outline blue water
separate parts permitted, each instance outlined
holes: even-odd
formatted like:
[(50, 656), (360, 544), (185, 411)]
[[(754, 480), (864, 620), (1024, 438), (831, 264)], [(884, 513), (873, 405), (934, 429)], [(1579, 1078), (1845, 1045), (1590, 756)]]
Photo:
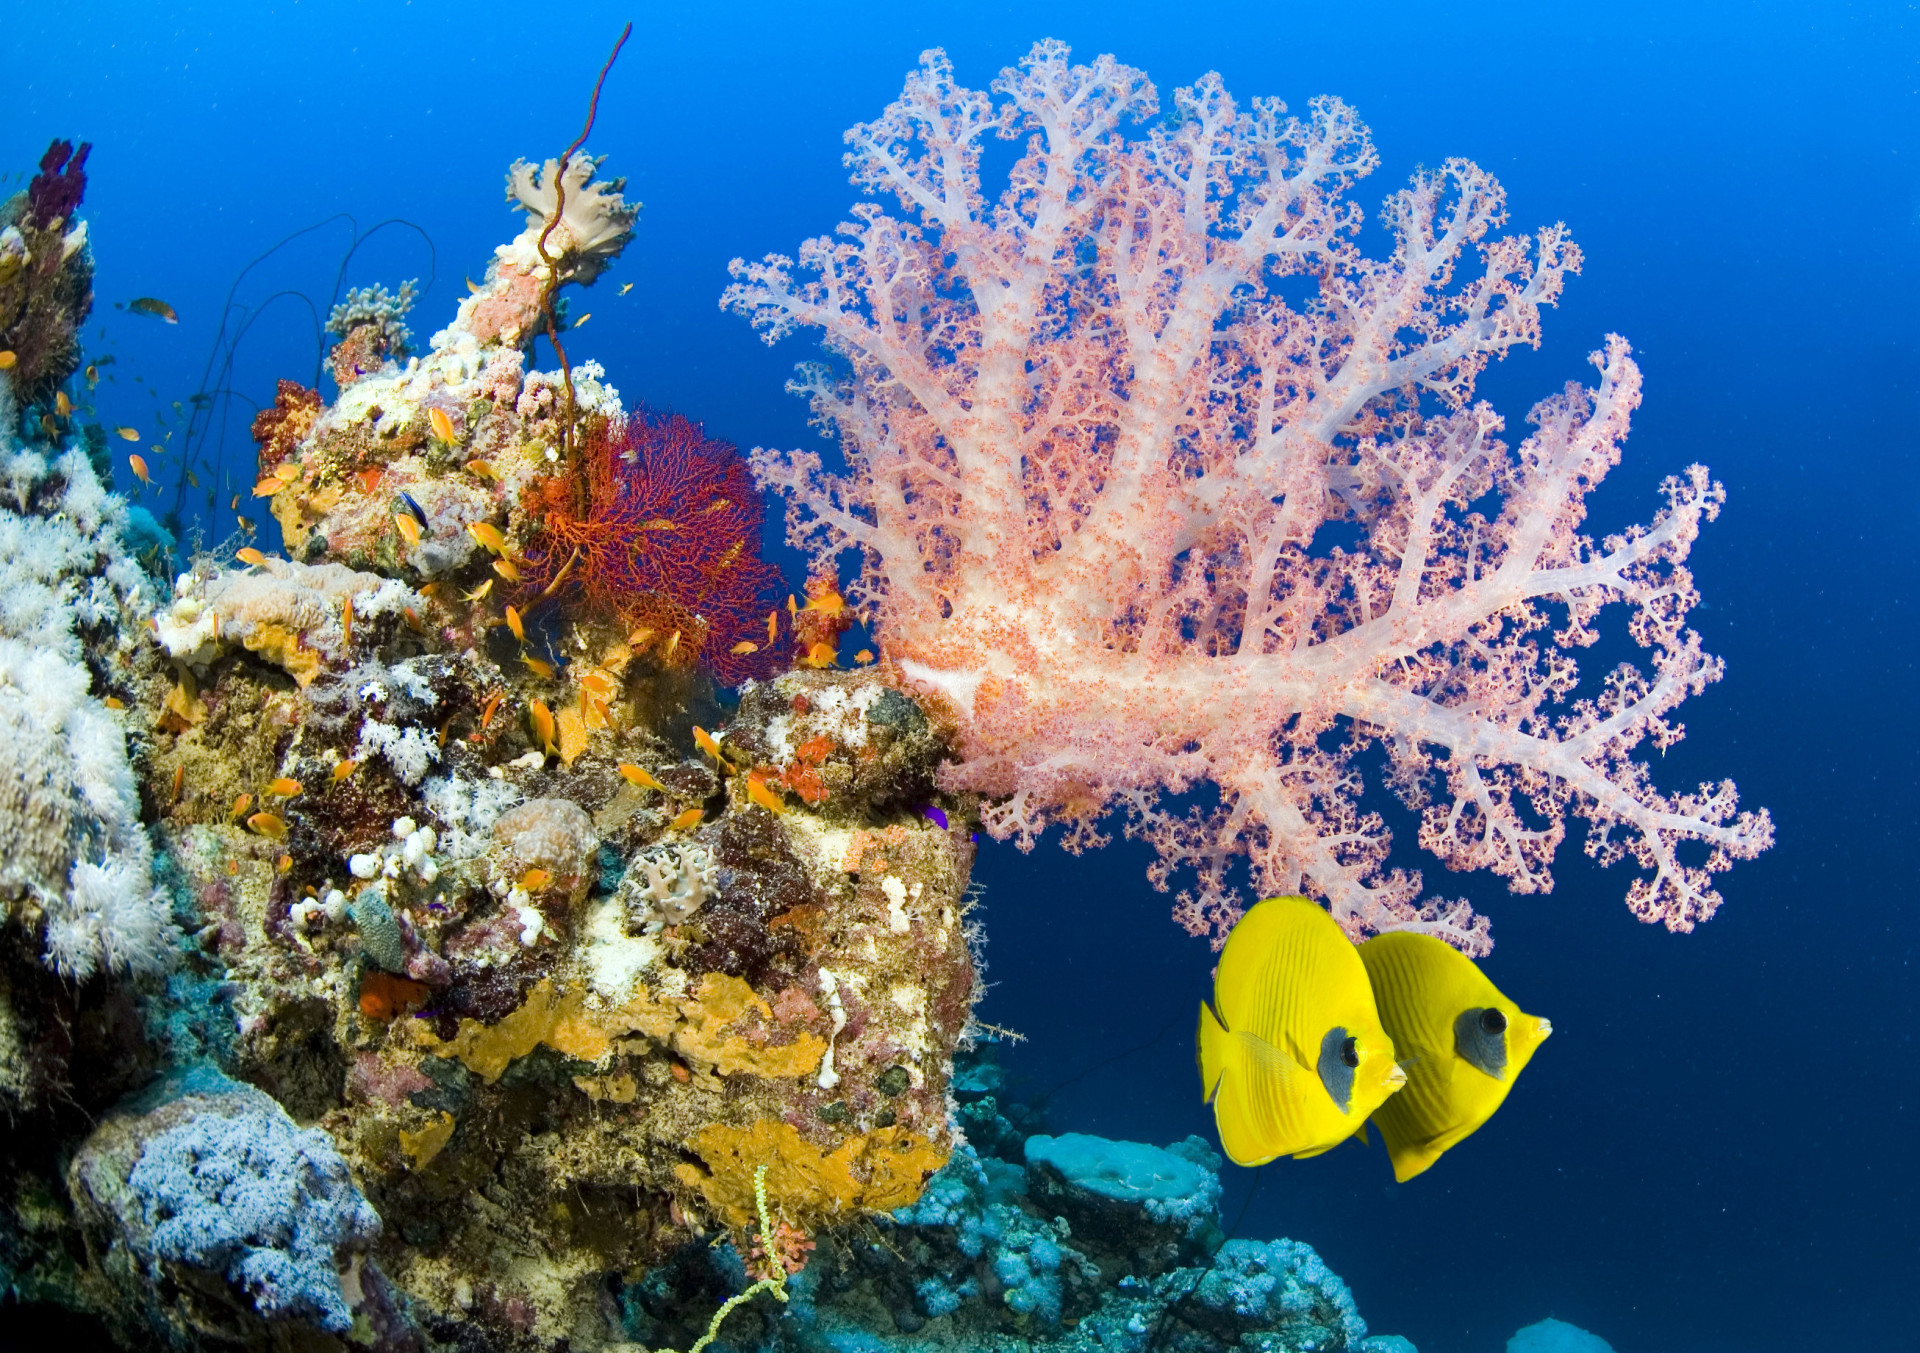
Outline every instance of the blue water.
[[(336, 213), (419, 225), (378, 231), (352, 260), (348, 285), (430, 278), (413, 326), (424, 339), (511, 228), (499, 184), (510, 159), (554, 155), (579, 132), (587, 89), (624, 19), (636, 33), (609, 81), (591, 146), (647, 205), (636, 240), (611, 277), (573, 303), (595, 317), (569, 353), (602, 361), (628, 400), (682, 410), (740, 445), (812, 445), (802, 406), (781, 388), (807, 337), (769, 349), (715, 305), (729, 257), (784, 250), (835, 225), (849, 203), (839, 134), (884, 107), (923, 48), (944, 44), (964, 81), (978, 87), (1045, 35), (1146, 68), (1164, 93), (1214, 68), (1237, 97), (1342, 95), (1370, 122), (1384, 164), (1356, 196), (1370, 208), (1417, 166), (1463, 154), (1502, 177), (1517, 228), (1565, 219), (1587, 254), (1538, 351), (1510, 357), (1480, 387), (1511, 419), (1570, 378), (1609, 330), (1633, 339), (1647, 391), (1624, 462), (1591, 503), (1600, 530), (1648, 518), (1661, 476), (1705, 460), (1731, 495), (1691, 561), (1708, 604), (1694, 619), (1729, 676), (1682, 711), (1691, 736), (1654, 766), (1668, 788), (1729, 774), (1778, 820), (1779, 845), (1726, 877), (1724, 912), (1692, 937), (1639, 927), (1620, 903), (1628, 879), (1563, 848), (1553, 895), (1513, 899), (1492, 878), (1427, 875), (1495, 919), (1494, 980), (1557, 1029), (1498, 1118), (1428, 1174), (1398, 1187), (1377, 1148), (1228, 1174), (1226, 1214), (1244, 1234), (1309, 1240), (1352, 1285), (1368, 1321), (1433, 1353), (1493, 1353), (1517, 1327), (1554, 1314), (1632, 1351), (1917, 1348), (1920, 1170), (1915, 1077), (1920, 609), (1920, 13), (1905, 5), (1165, 5), (517, 7), (485, 3), (13, 6), (0, 30), (0, 167), (29, 170), (52, 135), (93, 141), (87, 210), (99, 267), (90, 351), (117, 358), (100, 393), (104, 420), (141, 426), (198, 387), (234, 274), (282, 237)], [(981, 1014), (1028, 1036), (1005, 1060), (1063, 1128), (1162, 1142), (1212, 1129), (1192, 1068), (1191, 1027), (1212, 957), (1172, 926), (1124, 844), (1087, 858), (984, 850), (991, 990)], [(261, 310), (230, 375), (236, 393), (263, 401), (280, 375), (312, 383), (316, 352), (306, 303), (287, 295)], [(240, 289), (245, 306), (299, 289), (324, 313), (351, 229), (337, 222), (269, 260)], [(252, 474), (237, 455), (204, 530), (224, 536)], [(177, 307), (177, 328), (111, 308), (143, 294)]]

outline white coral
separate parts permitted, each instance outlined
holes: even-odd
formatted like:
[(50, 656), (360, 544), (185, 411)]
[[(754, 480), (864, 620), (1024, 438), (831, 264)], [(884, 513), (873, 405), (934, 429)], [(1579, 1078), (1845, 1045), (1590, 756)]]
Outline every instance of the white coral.
[[(638, 214), (638, 205), (628, 206), (621, 195), (626, 180), (590, 181), (602, 159), (578, 154), (569, 160), (561, 180), (566, 193), (559, 220), (544, 241), (547, 257), (563, 262), (562, 275), (566, 280), (590, 283), (625, 248)], [(508, 172), (507, 197), (529, 213), (528, 225), (512, 247), (515, 261), (528, 271), (541, 264), (537, 246), (555, 209), (557, 161), (549, 158), (541, 167), (517, 159)]]
[(619, 888), (620, 898), (626, 908), (630, 925), (638, 925), (648, 934), (657, 933), (666, 926), (680, 924), (695, 914), (718, 890), (718, 869), (711, 851), (701, 844), (671, 844), (648, 850), (634, 859)]

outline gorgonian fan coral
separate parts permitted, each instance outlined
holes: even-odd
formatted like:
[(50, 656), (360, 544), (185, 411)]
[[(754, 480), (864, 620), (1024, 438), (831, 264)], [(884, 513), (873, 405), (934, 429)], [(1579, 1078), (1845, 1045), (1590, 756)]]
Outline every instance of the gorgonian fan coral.
[[(1104, 56), (1084, 66), (1047, 41), (983, 92), (959, 86), (943, 52), (927, 52), (897, 103), (846, 135), (854, 183), (905, 208), (863, 202), (835, 237), (806, 240), (798, 258), (736, 263), (726, 303), (774, 338), (816, 326), (844, 372), (805, 367), (797, 386), (846, 456), (847, 474), (828, 474), (815, 453), (754, 453), (756, 476), (796, 500), (790, 537), (823, 564), (850, 546), (865, 557), (852, 599), (873, 615), (889, 672), (952, 705), (962, 741), (945, 787), (986, 794), (985, 828), (1027, 846), (1057, 821), (1071, 850), (1098, 844), (1109, 811), (1158, 848), (1157, 886), (1185, 867), (1198, 873), (1175, 915), (1220, 942), (1242, 909), (1229, 870), (1247, 857), (1258, 894), (1318, 894), (1352, 934), (1406, 927), (1484, 953), (1488, 926), (1463, 903), (1422, 904), (1418, 874), (1386, 867), (1388, 831), (1362, 804), (1356, 750), (1384, 744), (1394, 789), (1423, 815), (1419, 841), (1451, 868), (1490, 868), (1519, 892), (1544, 891), (1569, 812), (1591, 820), (1587, 851), (1604, 862), (1630, 855), (1649, 872), (1627, 895), (1636, 915), (1687, 931), (1720, 903), (1711, 876), (1770, 843), (1767, 815), (1738, 812), (1731, 782), (1663, 795), (1633, 752), (1680, 738), (1669, 712), (1722, 674), (1685, 620), (1697, 594), (1683, 561), (1724, 495), (1698, 465), (1667, 481), (1654, 522), (1597, 540), (1581, 531), (1586, 497), (1617, 460), (1641, 380), (1623, 339), (1606, 340), (1597, 389), (1570, 387), (1533, 409), (1535, 432), (1514, 448), (1472, 389), (1488, 360), (1539, 338), (1542, 315), (1580, 259), (1562, 226), (1501, 238), (1505, 194), (1489, 173), (1462, 159), (1420, 172), (1385, 204), (1391, 255), (1369, 259), (1354, 242), (1363, 214), (1345, 195), (1378, 161), (1364, 125), (1340, 100), (1319, 99), (1297, 120), (1275, 99), (1237, 106), (1214, 73), (1179, 91), (1165, 120), (1147, 77)], [(1623, 663), (1588, 694), (1574, 662), (1608, 603), (1623, 603), (1651, 671)], [(987, 137), (1026, 138), (1000, 200), (986, 201), (978, 167)], [(1180, 815), (1162, 796), (1214, 785), (1218, 807)]]
[(528, 507), (542, 522), (522, 568), (528, 594), (545, 594), (558, 579), (592, 607), (647, 635), (641, 642), (671, 662), (701, 661), (728, 685), (771, 670), (765, 616), (781, 579), (778, 570), (759, 555), (763, 502), (736, 447), (705, 436), (701, 426), (679, 415), (635, 416), (590, 419), (581, 438), (587, 482), (587, 510), (583, 517), (574, 511), (574, 487), (564, 475), (545, 480), (529, 494)]

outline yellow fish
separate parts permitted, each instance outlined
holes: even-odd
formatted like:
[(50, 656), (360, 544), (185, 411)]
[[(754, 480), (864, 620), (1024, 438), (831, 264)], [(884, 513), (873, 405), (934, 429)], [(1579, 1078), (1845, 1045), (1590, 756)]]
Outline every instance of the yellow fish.
[(520, 656), (521, 660), (531, 671), (544, 680), (551, 680), (555, 675), (557, 670), (553, 664), (537, 658), (523, 648)]
[(419, 523), (410, 513), (394, 513), (394, 521), (399, 532), (410, 548), (419, 547), (422, 535)]
[(17, 354), (11, 350), (0, 350), (0, 370), (10, 370), (17, 364)]
[(73, 405), (70, 399), (64, 390), (58, 390), (56, 394), (55, 408), (59, 417), (66, 418), (72, 413)]
[(505, 607), (505, 616), (507, 625), (516, 640), (524, 644), (526, 636), (523, 620), (518, 610), (510, 604)]
[(303, 788), (301, 782), (289, 777), (281, 777), (271, 782), (267, 787), (267, 791), (278, 797), (289, 798), (302, 794)]
[(451, 442), (455, 440), (455, 431), (453, 423), (447, 413), (438, 408), (431, 408), (428, 412), (433, 435), (440, 441)]
[(700, 823), (704, 816), (704, 810), (697, 808), (690, 808), (685, 810), (670, 821), (669, 826), (672, 830), (689, 831)]
[(617, 294), (620, 295), (626, 295), (632, 288), (634, 283), (630, 282), (622, 285)]
[(517, 565), (510, 559), (503, 557), (494, 561), (492, 566), (495, 572), (502, 578), (511, 583), (519, 583), (520, 575)]
[(247, 818), (247, 825), (258, 834), (284, 839), (287, 833), (287, 825), (284, 819), (274, 814), (262, 811), (254, 814)]
[(336, 764), (331, 773), (331, 780), (337, 784), (344, 780), (354, 772), (357, 767), (357, 760), (347, 759)]
[(236, 550), (236, 558), (241, 562), (254, 566), (260, 566), (266, 563), (268, 557), (261, 551), (254, 547), (244, 547)]
[(1548, 1020), (1523, 1013), (1463, 954), (1432, 936), (1400, 932), (1376, 936), (1357, 949), (1371, 982), (1381, 1018), (1408, 1076), (1405, 1088), (1375, 1111), (1373, 1120), (1386, 1144), (1397, 1181), (1404, 1182), (1428, 1169), (1443, 1153), (1482, 1126), (1505, 1099), (1516, 1077), (1552, 1030)]
[(760, 779), (750, 777), (747, 783), (748, 797), (751, 802), (777, 815), (784, 814), (786, 810), (779, 797), (772, 792)]
[(552, 881), (553, 876), (549, 871), (536, 867), (528, 869), (523, 875), (520, 881), (520, 886), (530, 893), (540, 891), (548, 886)]
[(1366, 972), (1352, 943), (1324, 909), (1301, 896), (1263, 900), (1241, 918), (1229, 936), (1216, 971), (1213, 1009), (1202, 1003), (1199, 1026), (1199, 1059), (1205, 1099), (1213, 1104), (1222, 1148), (1238, 1165), (1257, 1166), (1284, 1154), (1304, 1158), (1322, 1153), (1363, 1129), (1366, 1118), (1407, 1081), (1378, 1015)]
[(617, 767), (621, 775), (636, 787), (664, 792), (666, 787), (650, 773), (642, 767), (628, 763), (621, 763)]
[(469, 523), (467, 528), (477, 543), (496, 555), (504, 555), (506, 548), (506, 539), (498, 528), (489, 523), (476, 521)]
[(141, 483), (143, 487), (151, 484), (151, 479), (146, 461), (137, 454), (128, 456), (129, 466), (133, 474)]
[(555, 721), (550, 709), (543, 701), (534, 698), (529, 705), (530, 726), (538, 746), (550, 752), (554, 750)]

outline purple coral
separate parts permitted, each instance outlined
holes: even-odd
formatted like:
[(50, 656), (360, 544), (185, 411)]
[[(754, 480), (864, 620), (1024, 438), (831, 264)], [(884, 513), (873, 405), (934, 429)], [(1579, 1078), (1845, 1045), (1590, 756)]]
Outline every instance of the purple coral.
[(83, 142), (76, 151), (70, 141), (55, 138), (39, 162), (40, 172), (29, 183), (27, 220), (41, 228), (48, 228), (54, 221), (70, 218), (81, 202), (86, 186), (85, 163), (91, 149), (91, 143)]

